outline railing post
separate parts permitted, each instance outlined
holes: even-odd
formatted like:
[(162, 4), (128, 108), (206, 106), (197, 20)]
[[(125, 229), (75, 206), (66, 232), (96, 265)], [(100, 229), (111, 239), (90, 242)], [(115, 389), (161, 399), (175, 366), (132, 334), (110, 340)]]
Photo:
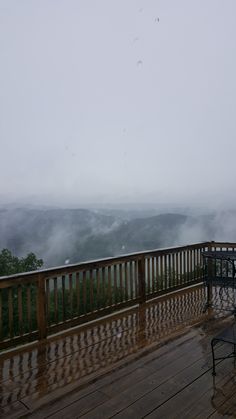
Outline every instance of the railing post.
[[(213, 266), (212, 259), (210, 258), (208, 258), (207, 263), (207, 304), (208, 308), (210, 308), (212, 307), (213, 297), (213, 284), (212, 286), (213, 278)], [(215, 242), (210, 242), (208, 246), (208, 251), (212, 251), (212, 243), (214, 243)]]
[(146, 293), (145, 274), (145, 258), (143, 255), (138, 261), (138, 279), (139, 289), (140, 303), (144, 303), (146, 300)]
[(37, 290), (37, 319), (39, 334), (39, 340), (44, 339), (45, 339), (47, 335), (47, 331), (46, 310), (46, 302), (45, 283), (45, 279), (43, 275), (39, 273), (38, 277)]

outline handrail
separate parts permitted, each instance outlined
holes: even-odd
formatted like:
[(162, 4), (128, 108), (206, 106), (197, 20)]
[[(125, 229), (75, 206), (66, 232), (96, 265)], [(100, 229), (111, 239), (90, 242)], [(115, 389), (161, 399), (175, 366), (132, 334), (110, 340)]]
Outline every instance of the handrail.
[[(102, 264), (108, 265), (113, 263), (122, 262), (130, 259), (136, 257), (141, 257), (144, 255), (154, 255), (157, 253), (163, 254), (167, 253), (172, 253), (176, 252), (180, 250), (187, 250), (190, 248), (198, 248), (200, 244), (202, 247), (207, 246), (211, 243), (216, 243), (214, 242), (202, 242), (181, 246), (170, 247), (147, 250), (146, 251), (123, 254), (113, 257), (96, 259), (77, 263), (64, 265), (42, 269), (21, 273), (5, 276), (0, 276), (0, 282), (10, 279), (19, 278), (30, 276), (37, 277), (38, 273), (45, 274), (49, 274), (53, 275), (55, 273), (61, 272), (65, 274), (69, 272), (74, 269), (76, 270), (80, 267), (86, 269), (90, 267), (91, 265), (96, 266)], [(230, 243), (227, 244), (230, 245)]]
[(183, 246), (151, 250), (102, 259), (89, 261), (30, 272), (1, 277), (0, 282), (0, 349), (24, 342), (36, 339), (44, 339), (48, 335), (91, 320), (123, 308), (145, 303), (145, 301), (165, 293), (202, 281), (203, 277), (201, 251), (219, 248), (236, 248), (236, 243), (203, 242)]

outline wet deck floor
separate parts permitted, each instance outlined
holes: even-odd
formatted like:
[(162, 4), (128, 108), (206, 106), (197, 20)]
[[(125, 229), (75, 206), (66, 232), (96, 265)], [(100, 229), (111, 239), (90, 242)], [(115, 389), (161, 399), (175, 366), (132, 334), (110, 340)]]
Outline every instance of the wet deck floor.
[(110, 418), (114, 416), (126, 418), (191, 418), (224, 417), (236, 417), (236, 371), (231, 359), (221, 362), (217, 367), (217, 375), (214, 381), (211, 372), (212, 362), (210, 350), (210, 337), (225, 327), (225, 323), (233, 320), (211, 320), (204, 311), (205, 293), (203, 287), (194, 287), (147, 304), (142, 310), (137, 308), (72, 331), (66, 334), (52, 338), (44, 343), (32, 345), (20, 351), (2, 354), (0, 358), (0, 417), (17, 418), (28, 416), (34, 418)]

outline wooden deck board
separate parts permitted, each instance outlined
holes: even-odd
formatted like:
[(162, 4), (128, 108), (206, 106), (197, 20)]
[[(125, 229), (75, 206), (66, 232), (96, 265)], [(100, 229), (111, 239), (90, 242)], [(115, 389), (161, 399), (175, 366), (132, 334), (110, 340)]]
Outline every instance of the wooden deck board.
[[(134, 385), (117, 397), (112, 399), (112, 403), (110, 402), (105, 403), (105, 409), (108, 404), (110, 409), (111, 403), (115, 410), (106, 409), (105, 418), (116, 414), (117, 418), (132, 417), (138, 417), (136, 416), (142, 417), (163, 403), (163, 402), (177, 393), (185, 386), (199, 375), (199, 369), (201, 372), (202, 360), (194, 362), (194, 356), (190, 356), (189, 359), (185, 352), (185, 357), (177, 359), (175, 362), (170, 364), (151, 376), (146, 380)], [(95, 418), (101, 413), (97, 410), (93, 414)]]
[(70, 416), (71, 417), (77, 417), (85, 415), (87, 412), (98, 407), (108, 400), (108, 397), (100, 391), (96, 391), (88, 395), (75, 401), (69, 405), (70, 406), (65, 409), (60, 409), (50, 416), (50, 418), (55, 419), (59, 417), (61, 418), (59, 419), (68, 419), (68, 411)]
[[(78, 411), (76, 417), (106, 418), (116, 415), (119, 417), (141, 417), (159, 404), (162, 404), (165, 400), (174, 395), (190, 382), (198, 378), (199, 370), (202, 375), (202, 366), (204, 365), (205, 370), (209, 372), (209, 366), (206, 366), (206, 358), (200, 358), (198, 353), (195, 354), (196, 359), (194, 363), (194, 353), (192, 351), (197, 342), (192, 342), (192, 348), (187, 341), (184, 354), (186, 358), (179, 362), (181, 357), (174, 357), (174, 362), (170, 363), (170, 353), (166, 347), (167, 351), (165, 356), (160, 358), (159, 372), (151, 375), (148, 380), (144, 378), (141, 382), (137, 383), (135, 375), (135, 369), (133, 376), (129, 376), (129, 388), (124, 391), (125, 384), (123, 384), (123, 390), (120, 386), (120, 378), (113, 382), (113, 386), (116, 382), (119, 395), (101, 404), (94, 411), (90, 406), (90, 410), (85, 416)], [(59, 411), (65, 417), (71, 416), (71, 405)], [(108, 383), (103, 386), (101, 382), (99, 389), (101, 393), (106, 392), (109, 387)], [(145, 359), (137, 361), (140, 365), (141, 361), (145, 367)], [(140, 397), (135, 404), (133, 397)], [(207, 379), (212, 381), (211, 374), (208, 374)], [(167, 365), (171, 366), (168, 376)], [(162, 378), (163, 382), (161, 382), (161, 370), (163, 373)], [(176, 355), (176, 347), (172, 354)], [(153, 360), (156, 366), (156, 359)], [(153, 363), (149, 361), (149, 366)], [(151, 401), (155, 405), (150, 405)], [(196, 376), (191, 375), (195, 372)], [(175, 373), (175, 379), (172, 378)], [(121, 414), (117, 414), (120, 410)], [(167, 416), (159, 416), (162, 417), (169, 417)], [(187, 365), (189, 359), (189, 365)], [(182, 353), (183, 348), (181, 347)]]
[[(213, 379), (211, 375), (211, 371), (207, 370), (202, 376), (195, 378), (195, 381), (191, 380), (186, 387), (180, 388), (180, 392), (176, 394), (161, 406), (157, 409), (147, 416), (147, 418), (152, 419), (156, 417), (157, 413), (162, 417), (171, 417), (176, 418), (181, 417), (181, 419), (186, 418), (193, 418), (199, 413), (200, 417), (207, 417), (210, 413), (208, 409), (211, 408), (209, 401), (209, 396), (212, 386)], [(224, 375), (227, 371), (229, 374), (232, 369), (232, 362), (228, 361), (228, 365), (226, 365), (227, 361), (220, 369), (218, 365), (218, 378), (222, 379), (222, 373)], [(199, 411), (198, 413), (196, 412), (199, 407)], [(203, 396), (206, 396), (204, 400)]]
[[(186, 305), (181, 315), (175, 307), (175, 299), (178, 303), (178, 294), (171, 296), (171, 312), (165, 311), (168, 304), (167, 297), (163, 298), (164, 304), (160, 300), (144, 306), (140, 312), (133, 310), (50, 339), (39, 345), (33, 345), (19, 351), (5, 353), (0, 356), (0, 414), (2, 418), (18, 417), (45, 418), (98, 418), (107, 419), (115, 416), (119, 418), (192, 418), (197, 417), (204, 418), (227, 414), (236, 413), (236, 399), (234, 385), (236, 381), (236, 373), (231, 360), (224, 361), (217, 366), (216, 384), (219, 392), (214, 395), (213, 382), (211, 372), (212, 362), (210, 350), (210, 340), (228, 321), (220, 320), (210, 321), (207, 315), (202, 314), (198, 299), (194, 307), (194, 291), (186, 290), (184, 298)], [(203, 318), (205, 322), (196, 327), (191, 326)], [(221, 352), (224, 348), (220, 346), (216, 349)], [(186, 304), (189, 297), (191, 304)]]
[(9, 419), (17, 419), (25, 415), (27, 415), (28, 411), (27, 407), (22, 404), (22, 403), (18, 401), (8, 406), (6, 406), (2, 408), (0, 408), (0, 418), (4, 418), (5, 417)]
[[(86, 387), (75, 391), (60, 399), (59, 404), (59, 409), (61, 410), (71, 404), (87, 395), (91, 394), (95, 391), (99, 390), (101, 391), (106, 387), (112, 386), (116, 387), (120, 388), (121, 383), (126, 383), (130, 376), (137, 381), (136, 372), (138, 369), (143, 368), (147, 369), (150, 364), (158, 359), (162, 362), (166, 355), (167, 350), (166, 346), (162, 346), (156, 351), (152, 352), (145, 355), (145, 358), (142, 357), (135, 362), (133, 362), (123, 365), (121, 365), (119, 369), (112, 371), (93, 383)], [(33, 417), (41, 418), (46, 417), (52, 414), (58, 408), (57, 403), (59, 401), (55, 400), (51, 403), (46, 405), (35, 415)], [(191, 341), (195, 333), (189, 332), (186, 336), (186, 334), (177, 339), (180, 346)], [(178, 353), (175, 341), (168, 342), (168, 349), (173, 351), (176, 357)], [(182, 352), (182, 348), (179, 352), (179, 356)], [(126, 384), (122, 384), (123, 386)], [(117, 394), (117, 388), (116, 389)]]

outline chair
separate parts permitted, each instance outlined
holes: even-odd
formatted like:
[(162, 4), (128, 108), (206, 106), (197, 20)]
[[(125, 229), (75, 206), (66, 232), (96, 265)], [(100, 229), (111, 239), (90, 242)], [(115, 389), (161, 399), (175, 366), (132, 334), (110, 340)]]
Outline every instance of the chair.
[[(211, 345), (213, 361), (213, 370), (212, 374), (216, 376), (216, 373), (215, 364), (217, 360), (223, 360), (229, 358), (236, 358), (236, 323), (233, 324), (233, 325), (224, 330), (219, 334), (212, 339), (211, 341)], [(222, 342), (227, 343), (233, 345), (233, 351), (228, 354), (229, 355), (218, 357), (216, 359), (214, 348), (215, 350), (215, 345), (220, 342)]]

